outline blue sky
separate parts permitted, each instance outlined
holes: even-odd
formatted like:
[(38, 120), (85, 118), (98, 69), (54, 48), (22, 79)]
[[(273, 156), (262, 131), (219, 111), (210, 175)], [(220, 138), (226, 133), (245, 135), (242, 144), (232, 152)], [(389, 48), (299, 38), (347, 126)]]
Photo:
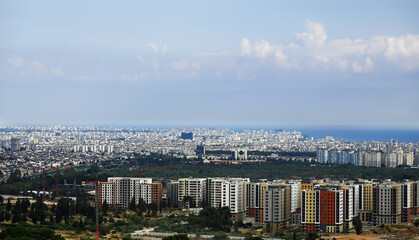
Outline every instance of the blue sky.
[(419, 1), (413, 1), (147, 1), (67, 1), (0, 1), (0, 124), (84, 124), (154, 126), (249, 126), (255, 127), (322, 126), (419, 127)]

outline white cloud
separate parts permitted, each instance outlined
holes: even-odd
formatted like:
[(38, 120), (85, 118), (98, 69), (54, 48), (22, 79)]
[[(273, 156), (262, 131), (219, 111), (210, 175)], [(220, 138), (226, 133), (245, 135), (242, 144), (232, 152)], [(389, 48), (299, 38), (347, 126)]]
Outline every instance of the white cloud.
[(160, 43), (162, 42), (151, 42), (148, 44), (147, 45), (153, 52), (157, 53), (159, 52), (164, 53), (168, 50), (168, 46), (165, 44)]
[(24, 65), (24, 60), (18, 57), (15, 56), (10, 58), (9, 57), (8, 62), (15, 67), (19, 67)]
[(296, 60), (290, 61), (289, 60), (288, 56), (283, 52), (283, 48), (284, 47), (280, 46), (276, 48), (275, 53), (275, 59), (278, 66), (288, 69), (295, 68), (297, 68), (297, 64)]
[(357, 39), (353, 40), (349, 39), (337, 39), (339, 40), (334, 40), (327, 43), (324, 48), (326, 48), (322, 51), (330, 56), (343, 56), (360, 55), (364, 54), (368, 45), (361, 39)]
[(137, 56), (137, 58), (140, 62), (144, 62), (146, 60), (141, 56)]
[(225, 51), (221, 51), (223, 52), (199, 52), (191, 54), (188, 55), (195, 57), (200, 57), (204, 58), (209, 57), (222, 57), (228, 55), (229, 55), (229, 53)]
[(50, 73), (56, 76), (63, 76), (64, 74), (61, 68), (62, 67), (58, 67), (56, 68), (51, 68), (50, 72), (52, 72)]
[(122, 74), (117, 78), (120, 80), (124, 82), (130, 83), (135, 82), (140, 82), (145, 81), (147, 77), (146, 76), (144, 73), (139, 73), (141, 74), (136, 73), (134, 74)]
[(198, 63), (192, 63), (191, 66), (193, 69), (198, 70), (200, 69), (201, 65)]
[(348, 69), (348, 60), (340, 58), (336, 58), (338, 59), (335, 59), (334, 63), (335, 63), (339, 70), (344, 71)]
[(322, 47), (325, 43), (327, 39), (327, 35), (325, 30), (322, 24), (314, 22), (307, 20), (306, 23), (306, 28), (307, 32), (298, 33), (295, 35), (297, 39), (301, 40), (304, 46), (308, 49), (314, 49)]
[(370, 71), (371, 71), (374, 66), (374, 64), (371, 59), (370, 57), (366, 57), (364, 62), (362, 63), (361, 63), (357, 61), (352, 64), (353, 71), (356, 73), (366, 73)]
[(189, 64), (187, 61), (183, 60), (175, 62), (174, 61), (171, 65), (172, 69), (175, 70), (184, 70), (188, 68)]
[(161, 50), (161, 52), (165, 53), (168, 49), (167, 45), (166, 44), (164, 45), (163, 46)]
[(29, 77), (34, 75), (53, 76), (63, 76), (64, 74), (61, 67), (48, 67), (38, 60), (29, 61), (29, 59), (25, 65), (25, 60), (16, 56), (8, 58), (8, 62), (16, 68), (25, 66), (23, 67), (25, 68), (20, 68), (20, 71), (19, 76), (23, 78)]
[(404, 68), (408, 70), (413, 69), (419, 67), (419, 35), (407, 34), (409, 35), (403, 35), (399, 37), (388, 37), (386, 43), (386, 49), (384, 55), (390, 60), (394, 62), (401, 62)]
[(241, 45), (241, 51), (240, 56), (245, 57), (249, 57), (253, 56), (260, 59), (269, 58), (273, 58), (279, 66), (290, 68), (296, 65), (295, 62), (291, 65), (288, 61), (288, 56), (284, 53), (284, 49), (282, 45), (277, 46), (271, 45), (268, 41), (264, 40), (256, 41), (253, 47), (250, 42), (247, 38), (243, 38)]
[(47, 71), (46, 67), (40, 62), (36, 60), (34, 62), (33, 60), (31, 67), (35, 74), (39, 74), (44, 73)]
[(271, 60), (276, 62), (279, 67), (315, 70), (323, 69), (327, 71), (331, 70), (346, 71), (351, 70), (357, 73), (366, 73), (377, 67), (371, 59), (375, 59), (378, 64), (382, 64), (389, 60), (393, 66), (406, 71), (419, 70), (419, 35), (408, 34), (397, 37), (381, 36), (377, 36), (370, 39), (340, 39), (328, 40), (325, 29), (322, 24), (307, 20), (305, 32), (295, 34), (297, 42), (291, 42), (284, 47), (280, 44), (273, 44), (265, 40), (256, 41), (253, 46), (247, 38), (242, 38), (240, 56), (245, 57), (253, 57), (261, 59), (268, 58), (272, 56)]
[(282, 62), (286, 62), (288, 58), (285, 54), (284, 55), (283, 49), (281, 46), (279, 49), (278, 47), (276, 51), (275, 52), (275, 57), (278, 61)]
[(270, 45), (270, 43), (264, 40), (262, 40), (257, 42), (256, 42), (254, 46), (254, 49), (256, 57), (261, 58), (265, 58), (267, 57), (274, 51), (275, 47)]
[(241, 47), (241, 56), (251, 56), (251, 46), (250, 42), (247, 38), (243, 38), (242, 40)]
[(157, 52), (159, 52), (159, 47), (157, 43), (153, 42), (152, 42), (148, 44), (148, 47), (150, 47), (152, 51)]

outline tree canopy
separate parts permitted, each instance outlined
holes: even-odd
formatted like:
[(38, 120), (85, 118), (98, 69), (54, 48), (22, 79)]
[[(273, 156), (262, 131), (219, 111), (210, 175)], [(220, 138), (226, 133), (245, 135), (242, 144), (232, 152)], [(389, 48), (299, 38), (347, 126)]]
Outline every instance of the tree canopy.
[(1, 232), (0, 233), (0, 239), (5, 239), (12, 240), (16, 239), (35, 240), (65, 240), (63, 239), (65, 238), (60, 235), (55, 234), (55, 233), (52, 229), (40, 228), (35, 228), (19, 226), (10, 226), (6, 228)]

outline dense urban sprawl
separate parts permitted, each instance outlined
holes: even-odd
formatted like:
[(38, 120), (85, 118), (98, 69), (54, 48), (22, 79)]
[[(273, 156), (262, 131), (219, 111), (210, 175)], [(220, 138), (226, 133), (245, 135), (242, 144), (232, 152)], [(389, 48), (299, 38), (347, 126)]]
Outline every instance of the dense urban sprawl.
[[(262, 161), (267, 158), (278, 158), (278, 152), (317, 152), (317, 157), (302, 157), (297, 155), (287, 160), (300, 160), (317, 161), (321, 163), (337, 163), (379, 167), (414, 166), (419, 164), (419, 143), (404, 143), (393, 140), (389, 142), (351, 142), (344, 140), (336, 140), (331, 136), (324, 139), (316, 139), (296, 131), (291, 132), (280, 130), (234, 130), (215, 128), (127, 128), (105, 127), (65, 127), (61, 126), (39, 127), (34, 126), (26, 127), (4, 127), (0, 128), (0, 166), (4, 179), (16, 170), (20, 170), (22, 176), (29, 176), (42, 173), (42, 169), (53, 166), (68, 167), (114, 159), (126, 159), (137, 153), (145, 154), (150, 153), (170, 154), (175, 157), (195, 158), (199, 155), (205, 161), (222, 161), (226, 160), (249, 161)], [(266, 154), (253, 154), (259, 152)]]

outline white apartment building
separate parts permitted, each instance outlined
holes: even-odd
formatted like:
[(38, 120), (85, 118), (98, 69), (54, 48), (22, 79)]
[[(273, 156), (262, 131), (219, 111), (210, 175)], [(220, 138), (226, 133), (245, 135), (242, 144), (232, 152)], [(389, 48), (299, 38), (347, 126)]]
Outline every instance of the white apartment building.
[(230, 186), (229, 181), (223, 178), (209, 178), (207, 183), (208, 185), (208, 204), (213, 207), (220, 207), (229, 206), (230, 200), (230, 193), (229, 195)]
[(250, 181), (250, 179), (246, 178), (230, 178), (229, 181), (229, 202), (230, 212), (234, 215), (241, 215), (245, 213), (246, 209), (246, 186)]
[[(201, 207), (203, 201), (206, 201), (206, 187), (207, 179), (205, 178), (184, 178), (178, 180), (178, 200), (179, 204), (183, 202), (185, 197), (188, 196), (192, 197), (194, 202), (195, 207)], [(190, 203), (185, 203), (188, 204)]]
[(146, 183), (151, 184), (152, 182), (152, 178), (140, 178), (120, 177), (112, 177), (108, 178), (108, 183), (114, 183), (115, 185), (115, 204), (119, 207), (128, 207), (129, 204), (134, 197), (137, 205), (139, 203), (140, 195), (140, 184), (144, 184)]
[(208, 189), (208, 202), (210, 206), (217, 207), (222, 207), (227, 206), (230, 208), (230, 212), (234, 215), (241, 215), (237, 217), (240, 217), (245, 213), (247, 208), (246, 203), (246, 195), (247, 185), (251, 180), (247, 178), (209, 178), (207, 184)]
[(110, 205), (115, 205), (116, 203), (115, 199), (116, 197), (115, 191), (116, 187), (116, 185), (115, 183), (105, 182), (99, 182), (98, 185), (98, 191), (99, 199), (99, 203), (102, 204), (106, 201), (107, 204)]

